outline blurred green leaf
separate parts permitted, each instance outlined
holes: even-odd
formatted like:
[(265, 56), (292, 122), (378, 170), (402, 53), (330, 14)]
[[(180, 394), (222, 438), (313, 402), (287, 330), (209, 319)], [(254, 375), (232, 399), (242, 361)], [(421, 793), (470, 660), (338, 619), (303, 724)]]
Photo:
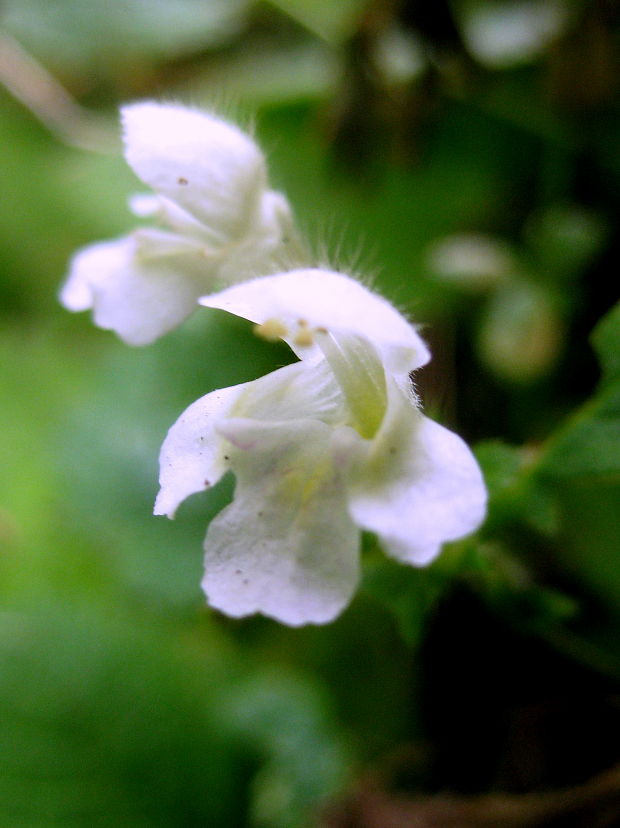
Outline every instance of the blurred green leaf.
[[(253, 112), (257, 106), (270, 106), (309, 100), (323, 100), (336, 86), (339, 70), (337, 55), (322, 42), (318, 40), (287, 43), (266, 43), (257, 39), (250, 39), (242, 48), (230, 51), (217, 62), (208, 65), (193, 77), (187, 87), (189, 96), (205, 96), (205, 90), (217, 89), (217, 100), (232, 100)], [(290, 71), (290, 65), (295, 65), (295, 72)]]
[(536, 460), (536, 454), (524, 447), (512, 446), (497, 440), (489, 440), (477, 444), (473, 450), (479, 463), (485, 480), (489, 497), (486, 518), (481, 531), (482, 536), (492, 536), (497, 531), (503, 531), (506, 525), (522, 518), (525, 509), (527, 512), (527, 519), (538, 525), (545, 522), (547, 503), (542, 502), (538, 492), (532, 496), (530, 474)]
[(551, 441), (541, 465), (541, 472), (564, 481), (579, 477), (604, 477), (608, 483), (620, 477), (620, 303), (599, 324), (591, 337), (602, 367), (603, 375), (599, 391)]
[(95, 67), (104, 75), (113, 75), (139, 57), (153, 59), (169, 58), (191, 51), (219, 45), (238, 32), (250, 4), (250, 0), (117, 0), (103, 5), (95, 0), (56, 0), (50, 3), (43, 0), (6, 0), (2, 7), (2, 21), (5, 27), (39, 58), (65, 70), (77, 71)]
[(610, 483), (620, 475), (620, 393), (616, 390), (613, 394), (598, 396), (595, 402), (573, 419), (569, 428), (558, 435), (551, 444), (544, 458), (541, 470), (545, 475), (551, 475), (559, 480), (569, 482), (575, 478), (606, 478)]
[(192, 658), (176, 633), (136, 615), (73, 605), (48, 603), (0, 615), (0, 823), (20, 828), (63, 826), (110, 826), (244, 825), (243, 799), (238, 796), (244, 771), (233, 751), (229, 735), (218, 720), (215, 690), (229, 672), (216, 636), (209, 637), (212, 656), (202, 664)]
[(524, 465), (524, 453), (522, 449), (505, 444), (498, 440), (490, 440), (478, 444), (475, 448), (475, 455), (481, 467), (485, 481), (492, 500), (499, 498), (517, 484), (520, 472)]
[(617, 563), (620, 540), (620, 366), (618, 357), (620, 342), (620, 305), (616, 305), (599, 324), (592, 337), (604, 372), (599, 392), (551, 439), (538, 467), (538, 477), (542, 485), (552, 492), (556, 502), (566, 563), (583, 578), (617, 610), (620, 605), (620, 568)]
[(605, 385), (620, 380), (620, 302), (599, 322), (592, 335), (592, 341), (600, 361), (603, 372), (603, 381)]
[(271, 5), (277, 7), (296, 20), (320, 37), (334, 43), (339, 43), (353, 34), (355, 24), (365, 4), (365, 0), (341, 0), (335, 3), (330, 0), (267, 0)]
[(141, 187), (122, 158), (119, 139), (118, 154), (107, 155), (77, 151), (60, 145), (19, 105), (0, 96), (0, 141), (3, 147), (3, 160), (0, 166), (0, 185), (7, 207), (0, 215), (0, 248), (2, 313), (24, 313), (29, 319), (41, 313), (46, 319), (67, 318), (57, 303), (56, 295), (69, 259), (77, 247), (97, 237), (121, 234), (132, 221), (126, 202), (128, 194)]
[(449, 566), (444, 559), (440, 567), (413, 568), (384, 558), (377, 558), (365, 561), (362, 591), (388, 610), (395, 618), (404, 641), (411, 646), (418, 646), (425, 629), (425, 623), (429, 615), (449, 583), (451, 576), (444, 571)]
[(328, 700), (314, 681), (290, 671), (263, 668), (250, 678), (227, 690), (220, 702), (220, 717), (243, 742), (265, 759), (253, 783), (252, 824), (266, 828), (301, 828), (311, 824), (310, 817), (328, 797), (335, 795), (347, 781), (350, 759), (348, 752), (328, 709)]
[(527, 222), (525, 235), (526, 241), (537, 259), (540, 270), (547, 277), (551, 274), (563, 282), (574, 280), (600, 251), (608, 236), (608, 229), (602, 217), (595, 212), (574, 204), (556, 204), (536, 213)]

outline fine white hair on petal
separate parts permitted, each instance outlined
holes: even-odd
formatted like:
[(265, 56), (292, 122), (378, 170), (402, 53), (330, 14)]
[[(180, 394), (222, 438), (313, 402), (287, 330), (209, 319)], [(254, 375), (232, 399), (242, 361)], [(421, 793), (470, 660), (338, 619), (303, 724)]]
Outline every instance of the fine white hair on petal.
[(142, 102), (125, 106), (121, 110), (126, 159), (139, 177), (157, 192), (181, 206), (202, 223), (222, 243), (236, 240), (246, 232), (256, 213), (261, 192), (266, 187), (266, 169), (263, 155), (254, 141), (237, 127), (214, 115), (178, 105)]
[(294, 270), (248, 281), (200, 298), (200, 303), (208, 307), (221, 309), (261, 324), (274, 317), (294, 329), (301, 319), (308, 327), (356, 334), (373, 343), (393, 361), (395, 370), (411, 371), (427, 363), (430, 358), (429, 350), (413, 326), (386, 300), (347, 275), (327, 270), (312, 268)]

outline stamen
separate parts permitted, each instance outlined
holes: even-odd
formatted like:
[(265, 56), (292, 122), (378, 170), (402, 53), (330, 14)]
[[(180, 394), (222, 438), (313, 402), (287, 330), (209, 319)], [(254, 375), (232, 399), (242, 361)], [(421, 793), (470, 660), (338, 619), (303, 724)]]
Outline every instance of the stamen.
[(311, 347), (314, 343), (314, 333), (308, 326), (307, 320), (300, 319), (298, 322), (298, 329), (293, 340), (294, 344), (300, 347)]
[(269, 342), (275, 342), (287, 336), (288, 330), (284, 324), (279, 319), (271, 318), (260, 324), (255, 325), (253, 329), (254, 333), (258, 336)]

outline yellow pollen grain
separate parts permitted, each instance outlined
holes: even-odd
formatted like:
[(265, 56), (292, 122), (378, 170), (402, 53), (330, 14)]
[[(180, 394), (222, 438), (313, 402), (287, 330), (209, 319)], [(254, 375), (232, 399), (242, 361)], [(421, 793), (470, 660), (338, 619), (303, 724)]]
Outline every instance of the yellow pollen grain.
[(268, 319), (263, 323), (254, 326), (253, 330), (255, 334), (269, 342), (276, 342), (280, 339), (284, 338), (288, 333), (286, 326), (278, 319)]
[(313, 332), (309, 328), (305, 327), (300, 327), (295, 335), (293, 341), (295, 345), (302, 347), (308, 347), (314, 344)]

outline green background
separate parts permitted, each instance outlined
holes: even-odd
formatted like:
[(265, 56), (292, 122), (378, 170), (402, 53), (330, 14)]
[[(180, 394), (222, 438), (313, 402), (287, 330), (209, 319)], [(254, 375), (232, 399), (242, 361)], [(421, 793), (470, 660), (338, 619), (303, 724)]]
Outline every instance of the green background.
[[(617, 763), (620, 731), (620, 312), (617, 287), (620, 188), (619, 21), (611, 3), (566, 2), (551, 35), (495, 62), (475, 51), (468, 33), (480, 14), (520, 8), (536, 32), (537, 4), (504, 3), (276, 2), (6, 0), (0, 8), (0, 453), (0, 824), (16, 828), (58, 826), (382, 826), (377, 802), (401, 825), (410, 825), (416, 807), (441, 807), (440, 791), (474, 808), (471, 825), (485, 825), (479, 799), (492, 791), (528, 815), (532, 797), (580, 785)], [(255, 123), (274, 187), (285, 191), (318, 261), (368, 277), (422, 327), (435, 359), (416, 379), (427, 411), (473, 444), (491, 492), (488, 520), (476, 535), (452, 546), (428, 569), (412, 570), (386, 560), (372, 536), (364, 537), (363, 585), (350, 608), (332, 625), (291, 630), (261, 617), (234, 622), (207, 609), (200, 591), (202, 542), (207, 522), (232, 495), (232, 480), (186, 502), (174, 522), (152, 516), (159, 446), (181, 410), (207, 391), (263, 375), (289, 358), (283, 350), (253, 338), (249, 324), (201, 309), (186, 324), (148, 348), (133, 349), (60, 307), (56, 294), (76, 248), (129, 231), (135, 222), (124, 205), (141, 188), (122, 158), (117, 123), (118, 104), (141, 98), (178, 100)], [(496, 246), (508, 264), (480, 273), (437, 267), (436, 247), (456, 233)], [(574, 825), (604, 824), (605, 793)], [(387, 57), (402, 54), (410, 60), (399, 73)]]

